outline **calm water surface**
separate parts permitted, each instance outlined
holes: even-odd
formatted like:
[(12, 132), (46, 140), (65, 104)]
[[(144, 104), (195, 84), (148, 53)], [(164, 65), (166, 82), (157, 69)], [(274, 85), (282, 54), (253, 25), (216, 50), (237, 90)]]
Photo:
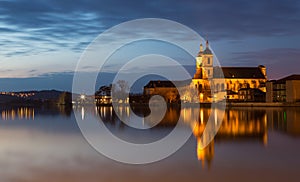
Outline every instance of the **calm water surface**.
[[(0, 107), (0, 182), (28, 181), (32, 182), (39, 181), (71, 182), (82, 181), (181, 181), (300, 181), (300, 108), (235, 108), (227, 109), (220, 130), (212, 143), (202, 151), (197, 145), (207, 119), (212, 114), (210, 109), (204, 107), (199, 111), (192, 108), (169, 108), (160, 124), (152, 129), (144, 131), (139, 131), (128, 127), (119, 120), (111, 107), (101, 107), (97, 108), (85, 107), (74, 108), (74, 112), (81, 115), (84, 120), (89, 114), (101, 118), (108, 128), (116, 135), (122, 139), (139, 143), (153, 142), (166, 135), (171, 131), (180, 115), (184, 117), (184, 122), (194, 128), (193, 134), (184, 146), (170, 157), (159, 162), (145, 165), (130, 165), (119, 163), (105, 157), (97, 152), (86, 142), (77, 125), (73, 111), (65, 108)], [(148, 110), (140, 108), (135, 113), (142, 115), (147, 115)], [(125, 117), (130, 117), (129, 109), (123, 106), (122, 111)]]

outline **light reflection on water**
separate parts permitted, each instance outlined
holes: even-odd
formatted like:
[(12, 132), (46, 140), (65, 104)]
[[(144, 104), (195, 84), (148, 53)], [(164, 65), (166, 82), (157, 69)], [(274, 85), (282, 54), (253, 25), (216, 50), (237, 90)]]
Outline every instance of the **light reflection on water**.
[[(82, 137), (70, 108), (57, 107), (51, 108), (17, 107), (5, 107), (0, 109), (1, 115), (0, 126), (0, 181), (129, 181), (221, 181), (280, 181), (285, 180), (298, 181), (298, 171), (300, 164), (300, 109), (290, 108), (235, 108), (227, 109), (221, 126), (215, 139), (204, 149), (199, 148), (199, 141), (208, 117), (212, 114), (210, 108), (202, 108), (198, 110), (194, 108), (186, 108), (170, 107), (159, 125), (148, 131), (139, 131), (128, 127), (119, 120), (111, 107), (99, 107), (95, 108), (87, 107), (74, 108), (74, 112), (79, 112), (83, 119), (88, 115), (94, 115), (100, 117), (106, 125), (113, 133), (126, 140), (142, 143), (155, 141), (169, 133), (181, 114), (185, 123), (193, 129), (193, 137), (176, 153), (170, 157), (160, 162), (142, 166), (120, 164), (104, 157), (92, 149)], [(137, 115), (146, 116), (150, 111), (146, 108), (133, 108)], [(130, 118), (130, 111), (127, 106), (118, 108), (123, 115)], [(146, 123), (155, 122), (155, 118), (143, 121)]]

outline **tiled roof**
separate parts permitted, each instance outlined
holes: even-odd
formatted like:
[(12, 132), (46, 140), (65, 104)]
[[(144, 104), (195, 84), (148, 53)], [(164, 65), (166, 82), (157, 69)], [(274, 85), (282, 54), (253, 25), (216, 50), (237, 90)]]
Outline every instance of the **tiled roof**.
[[(221, 67), (215, 67), (214, 70), (214, 78), (223, 78), (221, 77), (228, 78), (240, 78), (249, 79), (253, 78), (257, 79), (257, 78), (261, 79), (265, 79), (265, 77), (261, 71), (259, 67), (225, 67), (219, 68)], [(223, 72), (223, 74), (221, 73)], [(222, 69), (222, 72), (221, 71)]]
[(176, 81), (170, 81), (162, 80), (164, 81), (156, 80), (155, 81), (151, 81), (143, 88), (149, 88), (162, 87), (173, 88), (175, 87), (174, 83), (175, 84), (178, 86), (182, 86), (189, 85), (191, 81), (192, 80)]
[(300, 75), (298, 75), (294, 74), (296, 75), (291, 75), (283, 78), (277, 81), (281, 81), (294, 80), (300, 80)]
[(208, 48), (206, 48), (203, 53), (204, 54), (212, 54), (211, 50)]

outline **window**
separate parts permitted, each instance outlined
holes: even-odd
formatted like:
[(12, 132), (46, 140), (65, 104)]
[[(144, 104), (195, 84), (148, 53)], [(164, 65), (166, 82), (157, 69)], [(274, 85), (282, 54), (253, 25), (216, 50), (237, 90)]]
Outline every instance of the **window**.
[(208, 58), (207, 61), (208, 64), (210, 64), (210, 58)]
[(224, 83), (222, 83), (221, 86), (221, 90), (224, 91), (225, 89)]
[(216, 91), (219, 91), (220, 90), (219, 86), (220, 88), (219, 84), (216, 84)]

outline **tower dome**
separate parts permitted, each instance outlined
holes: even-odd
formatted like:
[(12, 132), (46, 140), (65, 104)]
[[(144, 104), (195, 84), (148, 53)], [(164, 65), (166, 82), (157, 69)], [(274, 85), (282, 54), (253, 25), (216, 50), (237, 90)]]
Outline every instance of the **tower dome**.
[(209, 48), (209, 43), (207, 39), (206, 44), (206, 48), (203, 53), (204, 54), (212, 54), (211, 50)]

